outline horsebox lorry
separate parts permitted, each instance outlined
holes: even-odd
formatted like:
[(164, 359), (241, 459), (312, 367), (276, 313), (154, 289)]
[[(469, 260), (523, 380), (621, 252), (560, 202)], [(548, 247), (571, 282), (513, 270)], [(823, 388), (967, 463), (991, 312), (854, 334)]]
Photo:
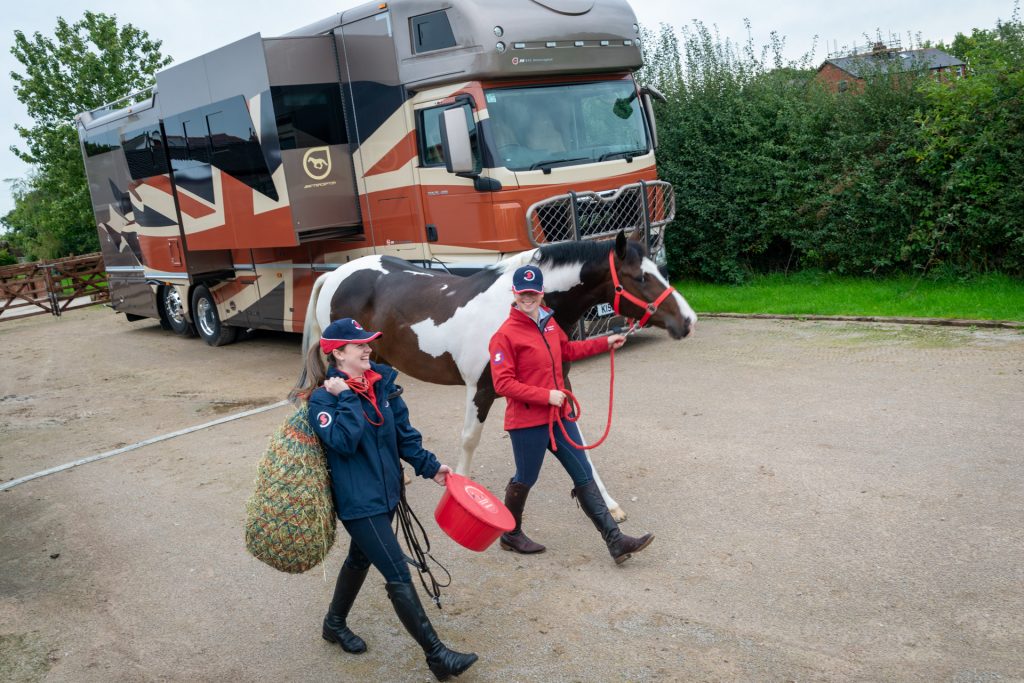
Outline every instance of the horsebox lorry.
[(152, 88), (76, 117), (113, 307), (131, 319), (154, 318), (181, 335), (197, 334), (214, 347), (233, 341), (239, 329), (302, 330), (311, 287), (319, 275), (364, 254), (389, 254), (424, 266), (465, 274), (546, 242), (591, 237), (638, 227), (646, 231), (651, 249), (659, 252), (661, 232), (674, 215), (672, 187), (656, 179), (653, 89), (639, 86), (632, 75), (642, 64), (637, 19), (624, 0), (396, 0), (361, 5), (279, 37), (251, 36), (158, 72)]

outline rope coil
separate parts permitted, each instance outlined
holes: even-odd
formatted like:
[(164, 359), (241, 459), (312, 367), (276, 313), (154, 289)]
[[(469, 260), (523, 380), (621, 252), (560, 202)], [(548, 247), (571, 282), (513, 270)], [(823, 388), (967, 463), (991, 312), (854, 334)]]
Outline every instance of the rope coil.
[[(451, 585), (452, 578), (450, 572), (430, 554), (430, 543), (422, 523), (418, 519), (407, 501), (404, 482), (401, 488), (399, 503), (396, 510), (395, 532), (397, 537), (400, 528), (406, 546), (413, 557), (406, 556), (406, 561), (418, 570), (421, 583), (435, 605), (441, 610), (440, 590)], [(442, 570), (447, 575), (447, 582), (442, 584), (437, 579), (427, 562), (428, 558)], [(426, 578), (429, 577), (429, 586)]]
[(575, 395), (565, 389), (560, 390), (566, 395), (566, 400), (569, 404), (569, 414), (563, 416), (560, 406), (550, 406), (549, 417), (549, 440), (552, 451), (557, 451), (554, 428), (556, 423), (570, 445), (581, 450), (589, 450), (597, 447), (603, 443), (609, 435), (612, 421), (614, 393), (615, 365), (614, 361), (615, 349), (611, 349), (609, 353), (610, 357), (610, 381), (607, 422), (604, 432), (598, 440), (590, 445), (577, 444), (567, 433), (563, 420), (575, 423), (579, 420), (582, 414), (582, 407)]

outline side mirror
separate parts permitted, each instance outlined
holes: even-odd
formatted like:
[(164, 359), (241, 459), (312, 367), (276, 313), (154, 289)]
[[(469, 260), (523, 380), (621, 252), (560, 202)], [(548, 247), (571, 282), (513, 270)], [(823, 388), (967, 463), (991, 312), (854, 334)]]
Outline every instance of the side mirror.
[(475, 170), (468, 126), (466, 120), (465, 107), (457, 106), (444, 111), (440, 123), (440, 129), (445, 159), (446, 170), (450, 173), (459, 174), (474, 174)]
[(653, 99), (651, 94), (645, 90), (642, 94), (642, 98), (644, 114), (648, 124), (651, 135), (652, 148), (656, 150), (658, 147), (658, 137), (653, 105)]
[(643, 105), (645, 115), (651, 132), (653, 149), (657, 149), (658, 143), (657, 129), (654, 112), (653, 101), (657, 100), (663, 103), (667, 102), (667, 98), (656, 88), (650, 85), (644, 85), (640, 89)]

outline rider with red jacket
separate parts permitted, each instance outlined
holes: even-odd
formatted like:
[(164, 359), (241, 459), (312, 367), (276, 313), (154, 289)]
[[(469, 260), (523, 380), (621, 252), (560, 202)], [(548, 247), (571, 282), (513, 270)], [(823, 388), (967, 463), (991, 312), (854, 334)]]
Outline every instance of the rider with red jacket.
[[(548, 425), (552, 406), (556, 406), (564, 418), (568, 413), (561, 359), (572, 361), (622, 347), (626, 338), (619, 334), (582, 341), (570, 341), (553, 317), (551, 310), (542, 306), (543, 276), (539, 268), (529, 264), (514, 271), (512, 289), (515, 299), (508, 318), (489, 341), (490, 365), (495, 391), (506, 398), (505, 427), (512, 442), (516, 471), (506, 488), (505, 503), (517, 521), (514, 530), (502, 535), (499, 543), (503, 549), (525, 554), (543, 552), (546, 547), (529, 539), (522, 530), (522, 516), (529, 490), (538, 479), (545, 452), (551, 448)], [(556, 448), (552, 451), (573, 480), (572, 494), (599, 531), (616, 563), (622, 562), (654, 540), (652, 533), (636, 539), (622, 534), (610, 513), (594, 480), (590, 464), (582, 450), (573, 445), (556, 425), (554, 436)], [(583, 443), (575, 422), (564, 420), (565, 429), (572, 441)]]

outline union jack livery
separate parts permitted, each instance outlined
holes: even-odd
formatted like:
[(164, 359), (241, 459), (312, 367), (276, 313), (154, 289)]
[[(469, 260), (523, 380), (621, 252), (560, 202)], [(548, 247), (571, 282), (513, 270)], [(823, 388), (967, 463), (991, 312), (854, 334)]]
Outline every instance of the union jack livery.
[(632, 75), (642, 64), (635, 14), (624, 0), (399, 0), (361, 5), (277, 38), (253, 35), (159, 72), (151, 89), (76, 117), (113, 305), (131, 319), (156, 318), (181, 335), (197, 334), (214, 347), (233, 341), (239, 329), (258, 328), (301, 332), (312, 286), (318, 275), (357, 257), (374, 254), (396, 256), (424, 267), (465, 274), (546, 242), (599, 236), (636, 226), (646, 231), (649, 249), (658, 256), (662, 228), (675, 215), (672, 188), (656, 179), (652, 99), (659, 93), (636, 83)]

